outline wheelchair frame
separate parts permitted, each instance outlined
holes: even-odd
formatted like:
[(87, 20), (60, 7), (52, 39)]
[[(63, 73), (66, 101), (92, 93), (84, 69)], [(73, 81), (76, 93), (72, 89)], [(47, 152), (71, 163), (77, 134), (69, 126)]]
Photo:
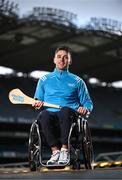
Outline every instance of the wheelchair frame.
[[(80, 158), (82, 152), (83, 156), (85, 168), (86, 169), (92, 169), (94, 168), (93, 165), (94, 160), (93, 155), (93, 151), (92, 140), (89, 125), (88, 127), (88, 122), (85, 115), (85, 117), (79, 115), (76, 121), (77, 122), (72, 123), (69, 134), (68, 140), (68, 144), (70, 155), (70, 161), (67, 163), (63, 165), (47, 165), (42, 162), (42, 140), (37, 122), (37, 120), (34, 121), (31, 126), (30, 130), (29, 139), (28, 150), (29, 162), (29, 166), (31, 171), (35, 171), (38, 170), (39, 167), (56, 168), (54, 167), (62, 168), (68, 165), (72, 165), (72, 169), (81, 169), (81, 160)], [(75, 126), (77, 128), (77, 132), (78, 138), (76, 138), (77, 140), (76, 147), (72, 147), (74, 146), (71, 144), (72, 133)]]

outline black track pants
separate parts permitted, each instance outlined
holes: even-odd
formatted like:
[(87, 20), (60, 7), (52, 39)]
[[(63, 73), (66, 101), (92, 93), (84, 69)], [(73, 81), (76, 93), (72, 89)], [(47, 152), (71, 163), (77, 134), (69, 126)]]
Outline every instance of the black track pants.
[[(40, 113), (37, 119), (38, 121), (39, 126), (49, 146), (53, 147), (54, 146), (58, 146), (59, 144), (60, 143), (61, 145), (63, 144), (67, 145), (68, 143), (68, 138), (71, 125), (76, 118), (76, 112), (72, 109), (67, 107), (63, 107), (60, 111), (56, 112), (53, 112), (45, 110)], [(60, 138), (60, 142), (59, 141)]]

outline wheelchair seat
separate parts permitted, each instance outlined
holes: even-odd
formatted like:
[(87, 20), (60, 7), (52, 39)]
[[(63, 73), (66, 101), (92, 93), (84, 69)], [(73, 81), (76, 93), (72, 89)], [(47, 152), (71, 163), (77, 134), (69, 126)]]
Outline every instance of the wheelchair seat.
[[(43, 159), (43, 140), (42, 136), (43, 136), (39, 130), (39, 127), (36, 119), (31, 126), (30, 130), (29, 139), (28, 150), (29, 162), (29, 166), (31, 171), (35, 171), (39, 168), (43, 167), (52, 168), (58, 167), (59, 168), (63, 168), (68, 165), (72, 167), (72, 169), (80, 169), (82, 164), (86, 165), (85, 166), (85, 169), (93, 169), (93, 151), (92, 140), (90, 130), (87, 119), (88, 117), (88, 115), (84, 116), (78, 115), (78, 116), (75, 122), (72, 123), (69, 134), (68, 140), (68, 144), (70, 156), (70, 162), (66, 164), (60, 165), (47, 165)], [(81, 160), (81, 155), (83, 158), (83, 160)]]

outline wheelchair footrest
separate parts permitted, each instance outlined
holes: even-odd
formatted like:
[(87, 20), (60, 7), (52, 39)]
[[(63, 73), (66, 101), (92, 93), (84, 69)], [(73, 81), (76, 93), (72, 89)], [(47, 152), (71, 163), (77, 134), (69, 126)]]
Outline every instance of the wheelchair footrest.
[(59, 163), (51, 164), (41, 163), (43, 162), (40, 163), (42, 167), (46, 167), (51, 169), (52, 167), (52, 169), (56, 168), (59, 169), (64, 168), (69, 165), (69, 162), (64, 164), (57, 164)]

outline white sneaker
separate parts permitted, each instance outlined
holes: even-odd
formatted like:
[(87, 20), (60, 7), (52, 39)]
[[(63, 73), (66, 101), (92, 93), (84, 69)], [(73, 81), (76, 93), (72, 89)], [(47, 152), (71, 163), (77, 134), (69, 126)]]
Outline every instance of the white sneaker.
[(58, 163), (58, 161), (60, 156), (60, 152), (61, 151), (57, 150), (56, 151), (55, 150), (51, 156), (51, 158), (47, 161), (47, 165), (52, 165)]
[(66, 148), (64, 151), (64, 149), (60, 151), (60, 156), (58, 162), (58, 164), (67, 164), (68, 163), (70, 159), (68, 150)]

